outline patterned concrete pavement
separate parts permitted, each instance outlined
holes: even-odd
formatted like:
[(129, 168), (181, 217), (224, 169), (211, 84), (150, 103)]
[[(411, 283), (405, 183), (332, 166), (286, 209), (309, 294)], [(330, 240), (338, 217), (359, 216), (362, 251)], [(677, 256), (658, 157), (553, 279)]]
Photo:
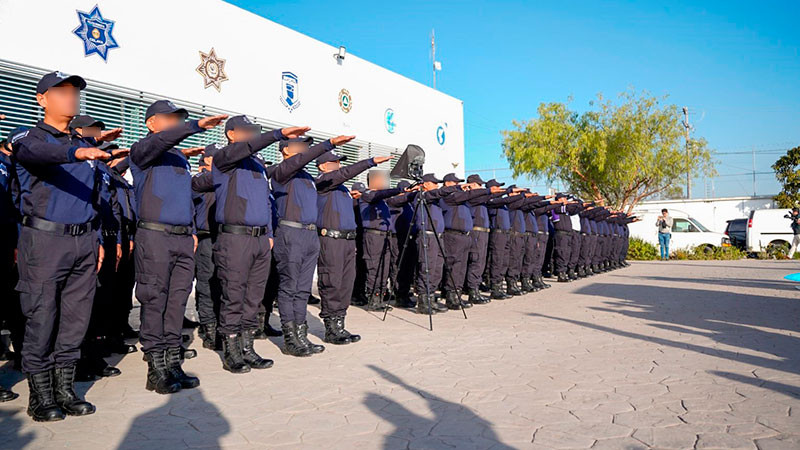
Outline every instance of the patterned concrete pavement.
[[(186, 447), (367, 449), (372, 448), (495, 448), (742, 448), (783, 449), (800, 448), (800, 293), (781, 276), (799, 269), (793, 262), (749, 261), (727, 262), (648, 262), (511, 300), (468, 309), (469, 320), (454, 312), (434, 317), (434, 333), (427, 332), (427, 318), (395, 310), (385, 322), (361, 309), (350, 312), (348, 326), (365, 337), (360, 343), (333, 348), (311, 358), (297, 359), (281, 355), (274, 341), (257, 341), (257, 351), (277, 361), (272, 369), (234, 376), (222, 370), (218, 355), (204, 349), (184, 366), (202, 379), (200, 388), (164, 397), (144, 390), (145, 365), (139, 352), (116, 361), (124, 375), (79, 387), (98, 408), (96, 415), (44, 425), (31, 422), (23, 411), (28, 393), (24, 381), (14, 386), (21, 399), (0, 405), (0, 448), (182, 448)], [(0, 372), (4, 384), (21, 380), (6, 369)], [(319, 336), (322, 328), (313, 306), (312, 333)]]

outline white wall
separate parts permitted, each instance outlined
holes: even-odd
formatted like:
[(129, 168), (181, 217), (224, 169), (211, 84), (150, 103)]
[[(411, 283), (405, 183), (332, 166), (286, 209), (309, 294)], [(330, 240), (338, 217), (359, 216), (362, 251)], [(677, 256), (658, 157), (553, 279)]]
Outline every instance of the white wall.
[(743, 197), (708, 199), (654, 201), (642, 202), (635, 209), (635, 213), (640, 213), (654, 211), (660, 212), (663, 207), (671, 211), (680, 211), (696, 219), (708, 229), (717, 232), (724, 232), (727, 220), (749, 217), (750, 211), (758, 209), (774, 208), (775, 204), (771, 196), (761, 196), (757, 197)]
[[(464, 175), (463, 105), (461, 101), (349, 54), (341, 65), (332, 57), (337, 49), (219, 0), (105, 0), (97, 3), (104, 18), (115, 21), (113, 35), (120, 47), (109, 50), (107, 62), (95, 54), (85, 56), (82, 41), (72, 31), (80, 25), (76, 9), (88, 13), (94, 8), (95, 1), (51, 0), (0, 0), (0, 26), (3, 36), (0, 58), (37, 67), (82, 75), (88, 80), (96, 80), (292, 124), (307, 125), (322, 132), (358, 135), (359, 139), (402, 149), (410, 142), (422, 146), (427, 154), (426, 170), (442, 174), (453, 171)], [(221, 83), (221, 93), (212, 87), (204, 88), (203, 77), (195, 71), (201, 61), (199, 51), (207, 53), (213, 46), (219, 58), (227, 60), (224, 68), (229, 80)], [(291, 112), (280, 101), (283, 71), (291, 71), (299, 77), (299, 107)], [(344, 87), (352, 96), (352, 108), (348, 114), (339, 107), (338, 94)], [(395, 111), (396, 131), (388, 133), (383, 115), (388, 107)], [(440, 125), (446, 129), (444, 145), (437, 142), (437, 129)]]

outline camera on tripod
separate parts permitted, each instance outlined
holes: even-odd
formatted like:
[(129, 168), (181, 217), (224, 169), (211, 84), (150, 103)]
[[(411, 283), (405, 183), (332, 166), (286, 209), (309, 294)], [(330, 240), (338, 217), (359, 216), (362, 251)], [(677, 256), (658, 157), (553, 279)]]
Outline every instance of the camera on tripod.
[(390, 173), (391, 178), (396, 179), (407, 179), (417, 181), (421, 181), (423, 173), (423, 166), (425, 162), (425, 151), (420, 147), (413, 144), (409, 144)]

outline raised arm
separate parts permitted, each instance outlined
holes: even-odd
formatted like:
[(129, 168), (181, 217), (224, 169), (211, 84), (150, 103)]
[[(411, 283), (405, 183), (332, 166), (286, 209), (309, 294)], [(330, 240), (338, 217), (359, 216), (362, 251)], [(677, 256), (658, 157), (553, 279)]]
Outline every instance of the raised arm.
[(199, 126), (197, 120), (188, 121), (167, 130), (157, 133), (152, 133), (132, 145), (130, 151), (130, 155), (131, 161), (139, 167), (143, 169), (152, 165), (157, 158), (167, 151), (173, 148), (186, 138), (194, 134), (205, 131), (205, 129)]
[(389, 198), (401, 193), (400, 189), (396, 188), (390, 188), (392, 189), (372, 190), (362, 193), (361, 200), (368, 203), (372, 203)]
[(231, 143), (218, 151), (213, 158), (213, 163), (220, 171), (225, 172), (229, 171), (235, 167), (238, 162), (252, 155), (274, 143), (284, 138), (280, 129), (276, 129), (269, 132), (260, 134), (252, 139), (242, 142)]
[(213, 174), (209, 171), (204, 171), (194, 175), (191, 182), (192, 186), (192, 190), (196, 192), (213, 192), (215, 188), (213, 181)]
[(274, 180), (282, 184), (286, 183), (307, 164), (324, 153), (336, 148), (330, 140), (326, 140), (308, 148), (305, 152), (300, 153), (290, 158), (285, 159), (281, 162), (270, 166), (267, 170), (268, 176)]
[(356, 176), (364, 171), (377, 165), (373, 158), (369, 158), (341, 168), (337, 170), (320, 174), (315, 181), (318, 192), (323, 193), (332, 191), (348, 180)]
[[(404, 192), (394, 196), (386, 199), (387, 205), (391, 207), (400, 207), (412, 202), (418, 192), (414, 191), (412, 192)], [(363, 199), (363, 193), (362, 196)]]
[(479, 198), (488, 194), (488, 189), (483, 188), (479, 189), (474, 189), (466, 191), (458, 191), (450, 194), (443, 198), (445, 202), (450, 205), (460, 205), (466, 203), (475, 198)]

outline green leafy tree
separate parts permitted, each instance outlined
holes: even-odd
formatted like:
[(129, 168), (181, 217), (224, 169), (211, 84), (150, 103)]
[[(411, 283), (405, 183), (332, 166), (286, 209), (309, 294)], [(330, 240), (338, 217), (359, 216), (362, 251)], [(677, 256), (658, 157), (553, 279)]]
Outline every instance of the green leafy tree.
[(522, 176), (552, 182), (559, 179), (573, 191), (589, 198), (604, 199), (617, 208), (629, 211), (640, 201), (656, 194), (678, 197), (684, 188), (687, 169), (693, 178), (699, 174), (714, 175), (714, 163), (705, 139), (690, 139), (690, 154), (687, 158), (679, 109), (676, 105), (664, 104), (666, 97), (660, 99), (644, 93), (640, 95), (631, 90), (620, 94), (618, 104), (598, 96), (598, 101), (590, 103), (590, 110), (581, 113), (571, 110), (568, 103), (541, 103), (538, 108), (538, 118), (527, 121), (513, 121), (514, 129), (503, 131), (503, 150), (515, 177)]
[(800, 205), (800, 147), (796, 147), (789, 150), (786, 155), (779, 158), (772, 166), (777, 179), (782, 186), (782, 191), (774, 198), (780, 208), (790, 208)]

